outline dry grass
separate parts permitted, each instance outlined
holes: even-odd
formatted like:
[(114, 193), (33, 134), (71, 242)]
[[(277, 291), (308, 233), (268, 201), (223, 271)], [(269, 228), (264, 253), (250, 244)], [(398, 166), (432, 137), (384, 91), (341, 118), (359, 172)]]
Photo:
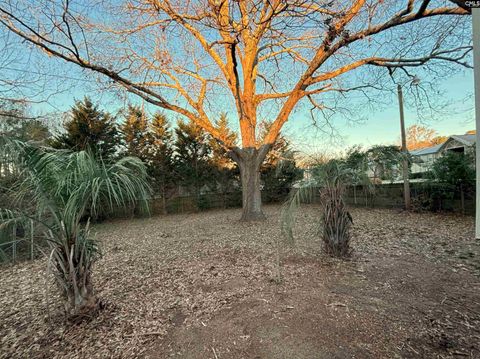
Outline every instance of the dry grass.
[[(473, 238), (473, 218), (426, 214), (408, 214), (395, 211), (355, 209), (351, 211), (354, 219), (352, 234), (353, 258), (345, 263), (322, 256), (321, 241), (310, 224), (318, 221), (318, 209), (311, 205), (300, 210), (296, 232), (297, 244), (294, 249), (285, 249), (282, 261), (283, 284), (272, 283), (276, 273), (275, 239), (280, 236), (279, 207), (270, 205), (267, 209), (268, 219), (265, 224), (239, 224), (240, 210), (214, 211), (197, 214), (115, 221), (95, 226), (93, 231), (103, 244), (104, 256), (94, 268), (94, 283), (99, 294), (108, 304), (98, 317), (77, 326), (66, 326), (60, 314), (58, 298), (52, 297), (49, 316), (45, 304), (45, 260), (38, 260), (0, 269), (0, 358), (97, 358), (176, 357), (195, 358), (287, 357), (308, 358), (320, 349), (326, 355), (369, 357), (447, 357), (456, 355), (479, 356), (480, 292), (480, 246)], [(263, 329), (276, 323), (268, 335), (252, 324), (257, 318)], [(298, 323), (298, 318), (307, 313), (313, 322)], [(302, 352), (291, 352), (295, 347), (304, 348)], [(311, 343), (321, 343), (321, 349)]]

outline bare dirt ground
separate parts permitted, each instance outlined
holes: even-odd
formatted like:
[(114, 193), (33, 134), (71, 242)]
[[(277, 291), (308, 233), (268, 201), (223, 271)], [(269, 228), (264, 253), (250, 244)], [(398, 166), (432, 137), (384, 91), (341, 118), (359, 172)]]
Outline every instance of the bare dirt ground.
[(95, 283), (99, 296), (109, 304), (95, 319), (75, 326), (64, 325), (56, 295), (50, 296), (49, 311), (45, 304), (45, 259), (0, 269), (0, 358), (275, 358), (480, 358), (480, 242), (473, 240), (473, 218), (433, 214), (409, 214), (392, 210), (353, 209), (354, 227), (352, 244), (356, 252), (348, 262), (324, 257), (314, 224), (319, 214), (315, 206), (304, 207), (298, 217), (296, 248), (284, 248), (281, 262), (282, 284), (273, 282), (276, 271), (275, 239), (280, 238), (279, 206), (270, 206), (265, 209), (269, 217), (265, 224), (239, 224), (240, 210), (214, 211), (197, 214), (114, 221), (96, 226), (96, 237), (103, 242), (104, 256), (95, 267)]

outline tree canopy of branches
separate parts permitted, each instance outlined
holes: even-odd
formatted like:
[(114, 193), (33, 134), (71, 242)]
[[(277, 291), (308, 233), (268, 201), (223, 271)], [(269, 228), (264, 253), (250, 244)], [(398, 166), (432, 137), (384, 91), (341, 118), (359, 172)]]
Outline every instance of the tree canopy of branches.
[(51, 142), (51, 146), (55, 148), (69, 149), (75, 151), (83, 151), (89, 149), (102, 158), (106, 159), (116, 153), (119, 142), (119, 136), (117, 128), (113, 118), (109, 113), (102, 111), (86, 96), (83, 101), (77, 101), (71, 110), (70, 119), (68, 119), (64, 125), (65, 133), (56, 136)]
[[(0, 102), (0, 136), (4, 136), (23, 141), (33, 141), (39, 143), (45, 142), (50, 135), (50, 128), (40, 119), (28, 116), (26, 104), (23, 102), (4, 100)], [(0, 194), (10, 187), (9, 183), (19, 174), (12, 162), (11, 155), (7, 153), (0, 153)]]
[(429, 147), (443, 143), (449, 138), (445, 136), (439, 136), (435, 130), (428, 128), (424, 126), (417, 125), (413, 125), (407, 128), (406, 135), (407, 146), (408, 150), (414, 150)]
[(30, 117), (27, 112), (27, 107), (25, 103), (21, 101), (13, 101), (5, 100), (0, 102), (0, 135), (4, 135), (24, 141), (32, 141), (41, 142), (46, 140), (50, 135), (50, 130), (46, 123), (39, 118)]
[(371, 147), (367, 152), (368, 166), (372, 173), (374, 182), (377, 180), (394, 180), (400, 170), (400, 165), (404, 157), (404, 156), (401, 150), (398, 146), (390, 145), (377, 145)]
[[(434, 79), (448, 73), (457, 65), (469, 67), (470, 37), (464, 34), (469, 25), (459, 15), (469, 15), (468, 11), (450, 2), (439, 0), (346, 0), (333, 1), (313, 0), (200, 0), (192, 1), (170, 0), (94, 1), (56, 0), (4, 0), (0, 6), (0, 26), (51, 56), (104, 76), (111, 82), (157, 106), (184, 116), (219, 140), (222, 136), (211, 120), (225, 106), (235, 110), (241, 137), (241, 147), (231, 146), (231, 155), (240, 167), (243, 191), (244, 221), (264, 218), (261, 206), (259, 168), (293, 111), (300, 106), (310, 106), (312, 114), (318, 111), (327, 118), (339, 108), (337, 100), (349, 92), (359, 91), (371, 99), (367, 90), (381, 90), (388, 78), (414, 78), (417, 67), (426, 67)], [(268, 115), (272, 123), (267, 135), (260, 139), (258, 135), (259, 120)], [(422, 94), (422, 87), (415, 87), (414, 91)]]

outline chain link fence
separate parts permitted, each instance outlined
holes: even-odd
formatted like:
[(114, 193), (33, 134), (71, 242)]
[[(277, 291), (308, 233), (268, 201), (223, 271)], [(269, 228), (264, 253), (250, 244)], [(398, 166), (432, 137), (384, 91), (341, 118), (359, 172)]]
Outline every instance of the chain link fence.
[(3, 232), (0, 236), (0, 263), (12, 263), (14, 264), (20, 261), (30, 259), (34, 259), (38, 252), (38, 248), (36, 247), (35, 234), (35, 230), (33, 221), (29, 221), (26, 225), (15, 225), (11, 226), (10, 231)]

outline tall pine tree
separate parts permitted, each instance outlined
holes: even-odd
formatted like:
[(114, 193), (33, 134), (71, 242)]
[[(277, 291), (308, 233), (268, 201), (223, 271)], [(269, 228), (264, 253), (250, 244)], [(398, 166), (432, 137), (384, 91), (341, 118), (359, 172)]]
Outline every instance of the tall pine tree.
[(221, 142), (211, 136), (209, 141), (212, 152), (212, 163), (215, 174), (214, 180), (216, 185), (216, 189), (222, 196), (223, 207), (225, 208), (229, 202), (229, 194), (235, 195), (232, 191), (236, 179), (240, 182), (238, 178), (239, 174), (238, 165), (228, 156), (228, 152), (226, 148), (233, 146), (237, 140), (237, 134), (229, 129), (228, 124), (227, 113), (222, 113), (221, 115), (215, 123), (215, 125), (221, 135)]
[(187, 188), (191, 194), (195, 196), (199, 207), (202, 207), (201, 198), (201, 190), (207, 185), (211, 185), (213, 181), (214, 175), (213, 167), (211, 163), (211, 148), (209, 144), (209, 136), (202, 128), (193, 123), (179, 120), (175, 131), (176, 135), (175, 148), (176, 153), (175, 156), (177, 170), (180, 178), (180, 184)]
[(175, 165), (173, 155), (174, 151), (173, 146), (173, 135), (166, 117), (161, 113), (156, 113), (153, 118), (150, 127), (149, 141), (148, 158), (148, 165), (149, 173), (153, 180), (153, 185), (154, 191), (162, 196), (162, 207), (164, 214), (167, 212), (166, 205), (166, 200), (177, 187)]
[(215, 123), (215, 126), (221, 135), (221, 141), (215, 139), (211, 137), (209, 139), (209, 144), (212, 150), (212, 158), (213, 162), (217, 167), (224, 168), (229, 168), (233, 167), (234, 163), (232, 159), (228, 155), (226, 148), (235, 145), (237, 138), (237, 134), (229, 129), (228, 122), (227, 114), (223, 112)]
[[(283, 200), (288, 193), (294, 181), (301, 178), (301, 171), (296, 165), (294, 154), (289, 142), (285, 137), (281, 135), (277, 139), (262, 165), (260, 169), (262, 182), (264, 186), (263, 197), (265, 202), (274, 202)], [(264, 121), (261, 125), (260, 139), (267, 135), (271, 122)]]
[(52, 147), (68, 149), (78, 151), (89, 149), (103, 158), (108, 158), (115, 154), (119, 143), (119, 134), (113, 117), (107, 112), (102, 111), (86, 96), (83, 101), (77, 101), (71, 110), (71, 117), (64, 125), (65, 133), (55, 137), (50, 143)]
[[(11, 138), (15, 138), (24, 141), (33, 141), (43, 143), (50, 137), (50, 131), (46, 123), (37, 118), (30, 117), (28, 113), (28, 108), (24, 101), (0, 100), (0, 134)], [(0, 155), (0, 193), (4, 184), (4, 179), (8, 178), (12, 181), (11, 175), (19, 175), (17, 169), (7, 154), (5, 153)], [(4, 188), (8, 188), (7, 184)]]
[(139, 106), (133, 105), (129, 105), (125, 116), (125, 120), (121, 127), (121, 131), (123, 136), (123, 140), (126, 147), (126, 151), (127, 155), (137, 157), (147, 163), (148, 161), (148, 149), (150, 140), (149, 135), (148, 120), (145, 113)]

